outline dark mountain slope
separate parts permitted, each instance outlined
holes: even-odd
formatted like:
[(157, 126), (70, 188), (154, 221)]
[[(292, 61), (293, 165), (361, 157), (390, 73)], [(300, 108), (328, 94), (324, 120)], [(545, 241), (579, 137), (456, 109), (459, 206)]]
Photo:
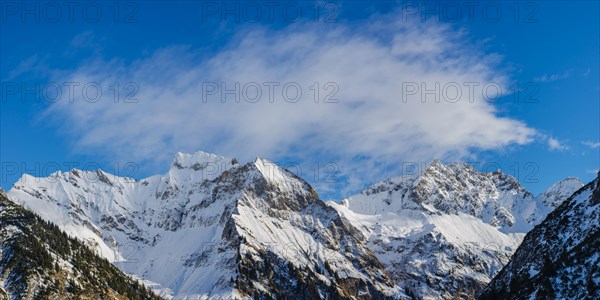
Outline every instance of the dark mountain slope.
[(125, 275), (110, 263), (94, 254), (90, 249), (74, 239), (69, 237), (56, 226), (43, 220), (37, 216), (7, 199), (6, 195), (0, 189), (0, 299), (160, 299), (145, 289), (143, 285)]

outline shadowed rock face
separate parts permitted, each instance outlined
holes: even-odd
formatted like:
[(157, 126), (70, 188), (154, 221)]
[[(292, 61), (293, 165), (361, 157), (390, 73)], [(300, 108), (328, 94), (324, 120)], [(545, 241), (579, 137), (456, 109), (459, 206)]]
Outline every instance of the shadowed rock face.
[(480, 299), (542, 299), (600, 299), (600, 177), (596, 179), (576, 192), (551, 213), (547, 217), (544, 221), (529, 232), (511, 260), (486, 288), (481, 295)]

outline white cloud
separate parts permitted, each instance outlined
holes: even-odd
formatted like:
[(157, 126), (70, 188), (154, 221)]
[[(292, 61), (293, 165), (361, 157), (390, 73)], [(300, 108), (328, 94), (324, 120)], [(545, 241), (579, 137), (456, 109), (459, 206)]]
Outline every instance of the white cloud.
[(571, 77), (572, 70), (569, 70), (562, 73), (551, 74), (549, 75), (547, 74), (534, 78), (534, 81), (544, 83), (548, 82), (552, 82), (562, 80)]
[(563, 151), (568, 149), (568, 147), (555, 138), (549, 137), (548, 140), (548, 145), (550, 149), (550, 150), (554, 150)]
[(34, 71), (40, 73), (44, 70), (43, 65), (43, 59), (40, 58), (38, 54), (35, 54), (20, 62), (14, 69), (10, 71), (7, 80), (11, 80), (23, 74)]
[[(76, 140), (75, 145), (82, 150), (101, 150), (108, 155), (135, 160), (167, 160), (173, 152), (200, 149), (243, 159), (261, 156), (273, 159), (288, 156), (314, 160), (318, 157), (338, 162), (341, 172), (367, 181), (387, 171), (361, 168), (379, 163), (397, 164), (403, 161), (421, 161), (436, 158), (458, 158), (470, 155), (474, 150), (497, 149), (508, 145), (529, 143), (537, 132), (519, 120), (499, 116), (492, 103), (482, 99), (482, 87), (490, 83), (505, 88), (506, 77), (496, 69), (497, 55), (484, 55), (469, 45), (463, 33), (437, 23), (410, 24), (379, 16), (363, 23), (350, 26), (337, 24), (327, 27), (311, 24), (297, 24), (278, 30), (255, 28), (241, 33), (219, 52), (205, 59), (199, 51), (183, 47), (171, 47), (158, 50), (152, 55), (130, 63), (98, 60), (81, 65), (62, 81), (100, 82), (106, 95), (96, 104), (77, 99), (73, 102), (59, 100), (46, 113), (57, 118)], [(231, 88), (234, 82), (244, 84), (256, 82), (263, 86), (263, 96), (258, 103), (228, 101), (223, 103), (213, 96), (202, 102), (202, 82), (225, 82)], [(462, 87), (462, 94), (453, 104), (443, 99), (437, 104), (430, 96), (424, 104), (415, 95), (402, 102), (402, 82), (424, 84), (427, 89), (454, 83)], [(267, 100), (265, 82), (298, 83), (302, 88), (302, 99), (296, 103), (289, 103), (282, 99), (280, 85), (273, 103)], [(114, 103), (110, 87), (115, 81), (124, 84), (131, 81), (139, 85), (139, 90), (135, 96), (140, 103)], [(335, 96), (339, 103), (322, 103), (323, 97), (335, 88), (323, 89), (329, 81), (340, 87)], [(310, 86), (315, 82), (320, 83), (320, 101), (316, 104)], [(466, 83), (477, 83), (473, 99), (469, 99)], [(448, 97), (455, 97), (451, 88)]]
[(591, 148), (600, 148), (600, 142), (584, 141), (581, 143)]
[(74, 36), (70, 43), (71, 47), (80, 48), (90, 47), (94, 47), (98, 45), (94, 41), (94, 35), (92, 31), (85, 31), (81, 33)]

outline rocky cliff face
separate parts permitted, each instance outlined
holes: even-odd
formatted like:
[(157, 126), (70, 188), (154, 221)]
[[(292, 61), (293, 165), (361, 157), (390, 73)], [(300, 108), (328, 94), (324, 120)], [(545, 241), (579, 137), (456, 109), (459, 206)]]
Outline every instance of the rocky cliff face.
[(331, 298), (401, 298), (405, 296), (393, 282), (374, 255), (356, 235), (361, 233), (320, 200), (312, 187), (291, 173), (264, 159), (241, 165), (232, 165), (228, 159), (204, 153), (197, 153), (192, 155), (178, 154), (166, 175), (137, 180), (117, 177), (98, 171), (58, 173), (44, 179), (25, 177), (9, 191), (11, 198), (83, 240), (126, 272), (143, 279), (166, 297), (261, 298), (293, 297), (298, 299)]
[(600, 178), (596, 178), (565, 201), (540, 224), (528, 233), (510, 261), (485, 289), (480, 299), (600, 299)]

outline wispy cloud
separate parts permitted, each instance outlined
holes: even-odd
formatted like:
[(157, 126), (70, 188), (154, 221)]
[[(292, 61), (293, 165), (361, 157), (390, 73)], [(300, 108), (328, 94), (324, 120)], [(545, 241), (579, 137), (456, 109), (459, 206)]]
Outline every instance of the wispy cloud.
[[(173, 152), (201, 149), (244, 159), (263, 156), (275, 159), (285, 156), (294, 156), (306, 160), (317, 157), (337, 162), (345, 174), (350, 174), (347, 182), (362, 182), (388, 175), (386, 170), (371, 169), (366, 173), (361, 168), (382, 163), (392, 165), (407, 161), (422, 161), (434, 158), (458, 158), (470, 155), (475, 151), (531, 142), (537, 132), (520, 121), (498, 115), (492, 103), (483, 99), (482, 87), (491, 83), (504, 86), (506, 78), (497, 68), (497, 56), (484, 55), (468, 43), (463, 33), (438, 23), (406, 23), (379, 16), (360, 24), (348, 25), (338, 24), (325, 28), (310, 24), (297, 24), (278, 30), (259, 28), (248, 30), (233, 38), (225, 48), (209, 57), (201, 56), (198, 51), (184, 47), (169, 47), (157, 50), (154, 54), (128, 64), (118, 60), (88, 62), (70, 73), (63, 81), (98, 82), (107, 92), (114, 83), (134, 82), (139, 88), (135, 96), (140, 103), (115, 103), (112, 98), (89, 104), (80, 97), (74, 101), (58, 101), (47, 112), (48, 116), (56, 117), (74, 138), (79, 149), (100, 149), (107, 154), (138, 160), (164, 160)], [(478, 83), (469, 97), (466, 86), (455, 100), (437, 102), (431, 98), (424, 103), (415, 97), (403, 102), (403, 83), (415, 83), (429, 89), (450, 84)], [(237, 104), (231, 96), (224, 104), (218, 95), (204, 100), (203, 82), (224, 83), (228, 89), (255, 83), (262, 86), (262, 96), (255, 104), (242, 100)], [(281, 88), (287, 83), (297, 83), (303, 92), (294, 104), (283, 98)], [(274, 82), (279, 84), (272, 99), (268, 99), (265, 83)], [(333, 93), (337, 103), (323, 103), (324, 97)], [(321, 92), (315, 97), (315, 87)]]
[(534, 78), (534, 81), (542, 83), (552, 82), (566, 79), (572, 76), (572, 72), (573, 71), (569, 70), (561, 73), (551, 74), (545, 74), (541, 76), (537, 77)]
[(587, 146), (591, 148), (600, 148), (600, 142), (584, 141), (583, 140), (582, 144)]
[(549, 137), (548, 140), (548, 146), (550, 150), (561, 151), (563, 151), (568, 149), (568, 147), (555, 138)]
[(587, 77), (591, 72), (591, 68), (588, 68), (583, 74), (582, 73), (583, 77)]
[(12, 80), (24, 74), (32, 72), (44, 73), (48, 71), (47, 67), (44, 63), (42, 58), (37, 54), (35, 54), (20, 62), (14, 69), (10, 71), (8, 75), (7, 80)]
[(93, 47), (97, 46), (97, 43), (95, 43), (95, 37), (92, 31), (85, 31), (81, 33), (74, 36), (70, 43), (71, 47), (80, 48), (85, 48), (95, 46)]

